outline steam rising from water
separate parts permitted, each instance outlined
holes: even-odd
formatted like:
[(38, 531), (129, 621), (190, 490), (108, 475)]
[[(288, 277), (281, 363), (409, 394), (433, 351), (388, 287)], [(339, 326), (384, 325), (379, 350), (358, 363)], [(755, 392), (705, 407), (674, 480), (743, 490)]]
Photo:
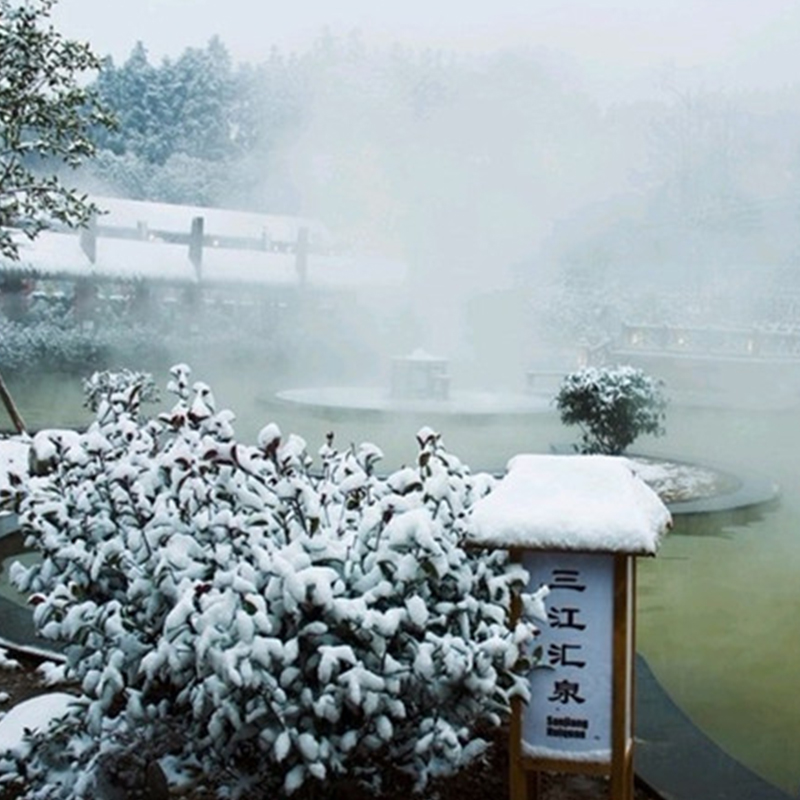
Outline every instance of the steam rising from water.
[[(719, 45), (718, 31), (729, 26), (743, 38), (750, 29), (744, 11), (754, 3), (731, 2), (723, 19), (706, 20), (705, 40), (723, 58), (710, 79), (667, 70), (634, 95), (595, 93), (608, 77), (607, 60), (626, 79), (624, 61), (591, 31), (593, 74), (582, 74), (575, 62), (542, 50), (509, 50), (470, 56), (399, 52), (355, 41), (330, 53), (329, 69), (316, 75), (308, 126), (263, 164), (266, 197), (276, 184), (292, 186), (303, 213), (320, 218), (357, 249), (406, 259), (412, 271), (406, 293), (333, 298), (304, 336), (303, 358), (276, 373), (269, 360), (234, 362), (224, 350), (213, 363), (177, 351), (217, 393), (218, 404), (238, 411), (240, 438), (252, 441), (258, 426), (276, 418), (284, 432), (298, 431), (315, 450), (333, 421), (303, 418), (254, 402), (288, 382), (352, 382), (377, 377), (390, 357), (420, 346), (452, 359), (455, 381), (517, 386), (530, 362), (615, 333), (621, 321), (728, 326), (788, 327), (800, 324), (798, 197), (800, 193), (800, 86), (795, 82), (741, 86), (722, 81), (731, 51)], [(796, 624), (798, 556), (797, 429), (795, 410), (782, 414), (681, 411), (668, 414), (667, 437), (654, 448), (680, 457), (760, 469), (784, 484), (786, 501), (757, 524), (734, 526), (723, 541), (676, 536), (644, 576), (642, 642), (658, 660), (671, 690), (704, 713), (700, 719), (725, 745), (788, 789), (797, 787), (797, 636), (782, 636)], [(541, 450), (566, 436), (551, 416), (527, 426), (444, 424), (445, 442), (475, 468), (501, 468), (506, 458), (521, 450)], [(339, 444), (372, 438), (391, 455), (390, 465), (412, 457), (416, 419), (334, 423)], [(738, 55), (739, 62), (756, 68), (784, 53), (793, 28), (776, 17)], [(660, 23), (681, 4), (662, 4), (643, 38), (619, 35), (612, 43), (641, 51), (660, 34)], [(288, 336), (300, 335), (296, 319), (281, 323)]]
[(320, 218), (357, 250), (382, 252), (405, 260), (411, 269), (406, 295), (378, 298), (364, 296), (349, 307), (348, 318), (359, 332), (372, 331), (373, 365), (419, 346), (451, 359), (465, 381), (518, 383), (529, 364), (561, 346), (573, 354), (582, 341), (614, 336), (620, 320), (725, 325), (788, 325), (800, 322), (794, 309), (777, 310), (769, 298), (799, 290), (794, 279), (786, 286), (786, 267), (795, 261), (800, 244), (795, 223), (796, 159), (800, 138), (787, 148), (784, 132), (800, 129), (800, 89), (743, 94), (699, 88), (680, 75), (664, 78), (649, 99), (603, 105), (573, 62), (539, 49), (505, 50), (479, 56), (454, 56), (414, 50), (371, 49), (356, 37), (348, 42), (329, 41), (329, 66), (312, 81), (310, 121), (301, 134), (276, 152), (265, 174), (294, 186), (304, 213)]

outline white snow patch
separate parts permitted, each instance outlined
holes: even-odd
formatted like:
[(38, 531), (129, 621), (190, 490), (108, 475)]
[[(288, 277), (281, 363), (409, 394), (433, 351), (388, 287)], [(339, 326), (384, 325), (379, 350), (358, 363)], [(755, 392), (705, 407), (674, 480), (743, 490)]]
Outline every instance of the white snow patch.
[(477, 502), (473, 508), (468, 536), (471, 542), (482, 546), (552, 550), (619, 552), (653, 554), (657, 551), (661, 538), (671, 524), (671, 516), (659, 497), (636, 475), (627, 458), (601, 456), (517, 455), (509, 463), (506, 475), (491, 493)]
[(26, 437), (15, 437), (0, 440), (0, 489), (9, 489), (9, 474), (15, 474), (22, 478), (28, 476), (28, 454), (30, 447), (30, 439)]
[(13, 707), (0, 721), (0, 752), (13, 751), (18, 752), (22, 746), (25, 731), (45, 730), (50, 722), (66, 714), (71, 703), (75, 702), (76, 698), (72, 695), (64, 693), (51, 693), (38, 696), (22, 702)]
[(666, 502), (683, 501), (712, 496), (730, 488), (731, 479), (721, 476), (718, 471), (702, 466), (669, 461), (631, 457), (629, 461), (634, 472)]
[(602, 749), (574, 752), (538, 746), (533, 746), (523, 740), (522, 743), (522, 755), (526, 757), (541, 759), (554, 759), (562, 761), (599, 763), (610, 763), (611, 759), (611, 753), (610, 749)]
[(13, 670), (19, 669), (21, 665), (17, 660), (9, 656), (7, 651), (4, 648), (0, 647), (0, 669)]
[(62, 663), (58, 664), (51, 661), (45, 661), (36, 668), (36, 673), (41, 677), (42, 683), (48, 686), (52, 686), (60, 683), (64, 683), (66, 679), (65, 676), (66, 664)]

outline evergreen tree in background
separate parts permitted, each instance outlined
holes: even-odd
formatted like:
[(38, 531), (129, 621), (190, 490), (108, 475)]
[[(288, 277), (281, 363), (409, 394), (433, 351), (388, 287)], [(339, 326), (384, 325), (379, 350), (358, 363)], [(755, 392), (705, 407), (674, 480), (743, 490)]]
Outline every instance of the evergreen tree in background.
[(148, 163), (162, 165), (176, 153), (212, 161), (223, 159), (231, 155), (233, 150), (232, 119), (230, 113), (235, 93), (234, 79), (229, 55), (220, 40), (215, 36), (205, 49), (189, 48), (174, 62), (165, 60), (159, 68), (150, 64), (144, 43), (138, 42), (122, 67), (116, 67), (111, 59), (106, 60), (96, 85), (97, 92), (118, 111), (120, 126), (99, 137), (99, 144), (117, 155), (134, 155)]
[[(278, 142), (290, 137), (303, 122), (302, 71), (297, 60), (284, 58), (275, 47), (267, 61), (259, 65), (244, 64), (234, 67), (225, 45), (215, 35), (204, 48), (187, 48), (176, 60), (164, 59), (159, 66), (150, 63), (145, 45), (139, 41), (124, 64), (118, 66), (108, 57), (94, 87), (101, 98), (118, 112), (120, 124), (116, 129), (98, 132), (99, 157), (89, 172), (90, 184), (94, 190), (139, 199), (214, 206), (251, 207), (260, 205), (253, 198), (263, 182), (264, 165)], [(290, 204), (284, 196), (278, 198), (276, 210), (291, 211)]]

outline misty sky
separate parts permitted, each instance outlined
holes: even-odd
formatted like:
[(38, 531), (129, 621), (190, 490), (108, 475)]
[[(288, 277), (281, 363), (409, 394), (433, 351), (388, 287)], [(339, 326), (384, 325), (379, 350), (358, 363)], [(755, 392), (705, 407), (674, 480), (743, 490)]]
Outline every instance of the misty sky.
[(588, 82), (610, 96), (651, 90), (665, 70), (674, 69), (693, 75), (696, 81), (715, 88), (779, 86), (795, 82), (800, 70), (800, 58), (796, 44), (800, 30), (800, 4), (793, 0), (670, 0), (664, 3), (635, 0), (409, 0), (388, 3), (377, 0), (293, 0), (283, 3), (239, 0), (60, 0), (54, 15), (57, 26), (70, 37), (89, 40), (100, 55), (109, 53), (119, 62), (124, 60), (137, 40), (144, 41), (153, 61), (178, 55), (188, 46), (203, 46), (215, 32), (221, 36), (236, 61), (264, 59), (273, 44), (286, 51), (306, 48), (326, 27), (340, 36), (358, 29), (368, 43), (384, 44), (395, 41), (475, 52), (512, 44), (546, 47), (575, 59), (586, 71)]

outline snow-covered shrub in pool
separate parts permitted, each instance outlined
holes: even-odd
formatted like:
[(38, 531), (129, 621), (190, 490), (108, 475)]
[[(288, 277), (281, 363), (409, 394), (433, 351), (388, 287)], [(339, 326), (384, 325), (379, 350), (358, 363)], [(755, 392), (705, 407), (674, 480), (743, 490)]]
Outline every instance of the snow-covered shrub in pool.
[[(513, 694), (525, 695), (535, 627), (529, 614), (510, 630), (508, 616), (512, 593), (522, 589), (526, 575), (501, 553), (472, 553), (462, 547), (462, 529), (469, 506), (492, 488), (492, 476), (470, 473), (429, 428), (418, 432), (419, 462), (381, 478), (374, 470), (381, 451), (370, 443), (337, 451), (330, 435), (314, 472), (303, 440), (266, 425), (254, 446), (236, 442), (231, 411), (216, 411), (210, 387), (198, 382), (190, 388), (188, 367), (174, 367), (168, 388), (178, 396), (173, 410), (148, 421), (117, 391), (98, 400), (96, 421), (61, 453), (54, 473), (31, 481), (21, 514), (29, 542), (43, 555), (40, 565), (14, 568), (16, 585), (33, 595), (35, 621), (42, 636), (66, 643), (67, 672), (84, 692), (73, 717), (62, 724), (58, 738), (44, 737), (34, 746), (23, 769), (41, 797), (92, 797), (104, 780), (124, 780), (111, 764), (160, 762), (173, 777), (214, 787), (222, 796), (273, 797), (344, 774), (374, 781), (374, 765), (384, 758), (413, 773), (419, 783), (460, 766), (481, 750), (475, 725), (501, 722)], [(523, 598), (534, 613), (542, 614), (542, 592)], [(71, 773), (62, 791), (52, 776)]]
[(662, 383), (637, 368), (630, 366), (612, 367), (587, 367), (564, 376), (555, 400), (562, 422), (569, 425), (578, 424), (582, 433), (581, 445), (577, 448), (584, 454), (621, 455), (641, 434), (663, 435), (666, 404), (662, 391)]

